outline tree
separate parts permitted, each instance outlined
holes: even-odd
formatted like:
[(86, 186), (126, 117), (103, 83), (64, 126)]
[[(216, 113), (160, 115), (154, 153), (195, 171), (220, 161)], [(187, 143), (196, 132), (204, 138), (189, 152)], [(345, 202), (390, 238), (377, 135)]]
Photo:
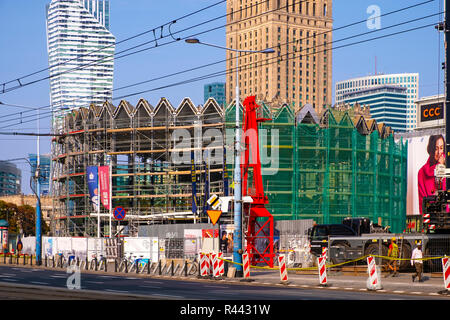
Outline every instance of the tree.
[[(36, 232), (35, 228), (36, 218), (36, 209), (30, 205), (26, 205), (18, 206), (14, 204), (0, 201), (0, 219), (4, 219), (8, 221), (9, 226), (8, 230), (12, 233), (20, 233), (20, 228), (22, 228), (22, 231), (25, 236), (35, 236)], [(49, 227), (42, 218), (41, 221), (41, 226), (42, 234), (45, 234), (49, 232)]]

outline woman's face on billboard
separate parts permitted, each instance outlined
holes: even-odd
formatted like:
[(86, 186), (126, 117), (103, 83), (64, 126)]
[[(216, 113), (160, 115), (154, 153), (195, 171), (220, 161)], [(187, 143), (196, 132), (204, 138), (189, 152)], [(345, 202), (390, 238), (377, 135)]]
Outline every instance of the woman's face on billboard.
[(441, 164), (444, 164), (445, 162), (444, 147), (444, 143), (443, 139), (438, 139), (436, 142), (435, 156), (435, 161)]

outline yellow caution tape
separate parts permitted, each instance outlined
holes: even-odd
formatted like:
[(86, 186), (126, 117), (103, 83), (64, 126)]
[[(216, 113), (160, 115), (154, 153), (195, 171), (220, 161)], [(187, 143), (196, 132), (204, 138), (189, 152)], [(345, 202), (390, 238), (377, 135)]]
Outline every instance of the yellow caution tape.
[[(337, 267), (343, 265), (352, 263), (365, 259), (370, 256), (377, 258), (380, 258), (390, 260), (409, 261), (412, 259), (400, 258), (396, 258), (384, 256), (374, 255), (366, 255), (359, 258), (341, 263), (337, 264), (330, 265), (326, 265), (327, 268)], [(307, 268), (287, 268), (287, 270), (296, 271), (306, 271), (317, 270), (317, 267), (309, 267)], [(253, 266), (249, 266), (254, 269), (273, 270), (279, 270), (279, 267), (272, 267), (274, 268), (267, 267)], [(414, 261), (419, 260), (425, 261), (444, 258), (446, 256), (441, 256), (439, 257), (430, 257), (426, 258), (414, 259)], [(228, 262), (232, 264), (243, 266), (243, 264), (221, 258), (218, 258), (226, 262)]]

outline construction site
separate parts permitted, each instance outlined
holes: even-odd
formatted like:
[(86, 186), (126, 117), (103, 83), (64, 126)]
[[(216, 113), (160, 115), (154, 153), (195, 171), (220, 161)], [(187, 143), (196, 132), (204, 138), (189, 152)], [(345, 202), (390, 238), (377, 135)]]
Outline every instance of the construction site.
[[(106, 101), (103, 105), (79, 109), (66, 116), (57, 137), (52, 139), (52, 183), (53, 205), (52, 234), (62, 236), (97, 236), (97, 217), (88, 192), (86, 170), (87, 166), (110, 166), (112, 174), (112, 207), (122, 206), (127, 212), (126, 219), (113, 225), (112, 236), (121, 232), (137, 237), (139, 227), (157, 224), (208, 223), (206, 200), (213, 194), (220, 196), (233, 195), (235, 103), (223, 109), (211, 98), (203, 106), (197, 106), (187, 97), (175, 108), (163, 97), (154, 107), (143, 98), (134, 106), (123, 100), (117, 107)], [(312, 106), (307, 105), (296, 111), (289, 105), (269, 106), (259, 101), (258, 116), (267, 120), (258, 125), (264, 191), (270, 202), (265, 206), (277, 221), (312, 219), (317, 223), (340, 223), (343, 218), (363, 216), (389, 227), (392, 232), (402, 232), (405, 226), (407, 145), (402, 140), (394, 141), (392, 129), (369, 118), (367, 110), (358, 106), (351, 109), (328, 109), (322, 114), (317, 114)], [(109, 211), (101, 206), (101, 236), (109, 236)], [(230, 212), (221, 217), (222, 223), (234, 223)]]

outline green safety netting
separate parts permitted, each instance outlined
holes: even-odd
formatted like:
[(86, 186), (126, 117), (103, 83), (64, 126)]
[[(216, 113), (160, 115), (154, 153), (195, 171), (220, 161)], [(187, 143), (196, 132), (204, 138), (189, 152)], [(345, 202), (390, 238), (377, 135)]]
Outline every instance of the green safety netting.
[[(406, 184), (407, 144), (402, 141), (395, 142), (392, 133), (384, 135), (381, 139), (378, 129), (364, 135), (358, 131), (348, 112), (328, 110), (321, 117), (321, 124), (313, 123), (296, 123), (294, 112), (289, 105), (284, 105), (274, 112), (270, 112), (268, 107), (262, 103), (259, 112), (259, 117), (272, 119), (260, 124), (260, 133), (259, 138), (263, 177), (264, 189), (269, 201), (267, 208), (277, 220), (313, 219), (317, 223), (341, 223), (345, 217), (366, 217), (377, 223), (381, 220), (382, 226), (390, 226), (391, 232), (404, 232), (406, 217)], [(233, 103), (227, 109), (225, 113), (227, 129), (235, 127), (235, 108)], [(233, 164), (228, 164), (229, 177), (233, 177)], [(234, 141), (227, 141), (227, 145), (232, 145)]]

